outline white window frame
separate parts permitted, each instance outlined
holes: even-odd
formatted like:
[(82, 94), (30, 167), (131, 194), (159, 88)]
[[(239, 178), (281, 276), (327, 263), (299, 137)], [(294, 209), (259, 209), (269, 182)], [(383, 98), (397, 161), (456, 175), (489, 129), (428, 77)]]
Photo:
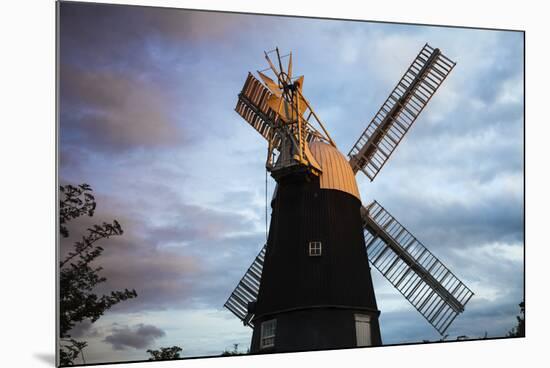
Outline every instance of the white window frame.
[(275, 346), (276, 324), (276, 319), (273, 319), (262, 322), (261, 326), (260, 341), (260, 349), (263, 349)]
[(318, 241), (310, 241), (309, 243), (308, 252), (309, 256), (314, 256), (312, 257), (321, 256), (322, 254), (322, 242)]

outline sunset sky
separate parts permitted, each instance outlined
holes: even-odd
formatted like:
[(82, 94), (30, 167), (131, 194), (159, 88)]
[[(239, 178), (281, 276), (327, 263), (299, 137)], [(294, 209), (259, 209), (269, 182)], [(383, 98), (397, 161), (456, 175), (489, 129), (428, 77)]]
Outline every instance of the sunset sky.
[[(523, 33), (515, 32), (340, 21), (72, 3), (61, 3), (59, 21), (60, 116), (59, 121), (59, 184), (91, 184), (99, 206), (94, 217), (75, 220), (69, 227), (72, 237), (61, 242), (62, 252), (92, 224), (118, 219), (125, 235), (105, 241), (101, 264), (108, 281), (100, 291), (134, 287), (139, 297), (115, 306), (94, 324), (82, 323), (71, 334), (90, 343), (85, 353), (87, 363), (147, 359), (146, 349), (175, 345), (183, 347), (183, 357), (217, 355), (237, 342), (241, 351), (246, 351), (252, 333), (222, 305), (265, 242), (265, 173), (266, 143), (233, 109), (248, 72), (266, 68), (263, 52), (277, 46), (284, 52), (293, 51), (295, 75), (305, 74), (303, 91), (344, 154), (349, 150), (426, 41), (458, 64), (373, 183), (360, 174), (357, 178), (364, 204), (376, 199), (474, 291), (474, 297), (448, 330), (449, 340), (465, 334), (470, 337), (503, 336), (513, 327), (523, 296)], [(373, 268), (383, 343), (388, 344), (440, 339), (438, 332)], [(269, 177), (268, 192), (270, 198), (275, 182)]]

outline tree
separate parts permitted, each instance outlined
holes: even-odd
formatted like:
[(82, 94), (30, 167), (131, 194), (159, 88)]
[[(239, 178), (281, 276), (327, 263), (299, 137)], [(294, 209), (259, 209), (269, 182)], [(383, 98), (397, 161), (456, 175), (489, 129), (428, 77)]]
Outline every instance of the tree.
[(159, 350), (147, 350), (147, 353), (149, 353), (151, 357), (148, 359), (151, 361), (166, 360), (179, 359), (181, 358), (179, 352), (181, 352), (182, 348), (177, 346), (174, 346), (170, 347), (160, 347)]
[[(59, 302), (60, 318), (60, 338), (62, 343), (60, 349), (60, 365), (72, 365), (79, 356), (85, 362), (82, 352), (88, 343), (72, 339), (69, 332), (76, 324), (86, 319), (95, 322), (112, 306), (122, 301), (137, 297), (136, 290), (113, 291), (108, 295), (97, 296), (93, 291), (96, 286), (106, 281), (105, 277), (100, 276), (101, 267), (91, 265), (101, 255), (104, 249), (97, 244), (98, 241), (123, 234), (122, 226), (115, 220), (111, 223), (103, 223), (87, 229), (87, 233), (83, 235), (80, 241), (75, 242), (72, 249), (59, 264), (59, 282), (60, 298)], [(69, 237), (69, 232), (66, 226), (67, 222), (83, 215), (93, 216), (96, 204), (91, 187), (85, 183), (77, 186), (68, 185), (60, 187), (60, 234), (64, 237)]]
[(72, 339), (62, 339), (65, 343), (60, 350), (60, 365), (72, 365), (75, 360), (80, 356), (85, 364), (83, 353), (84, 348), (88, 345), (86, 342), (79, 341)]
[(60, 201), (60, 232), (62, 236), (67, 237), (69, 235), (66, 223), (71, 220), (86, 214), (91, 217), (94, 213), (96, 206), (95, 197), (90, 193), (92, 190), (88, 184), (81, 184), (77, 187), (70, 185), (60, 186), (60, 193), (64, 196)]
[(517, 321), (518, 325), (508, 332), (508, 337), (525, 337), (525, 304), (523, 300), (519, 305), (520, 309), (520, 315), (516, 316)]
[(248, 352), (239, 352), (238, 349), (239, 344), (235, 343), (233, 345), (233, 349), (232, 351), (226, 350), (223, 352), (222, 352), (221, 356), (229, 356), (242, 355), (249, 354), (249, 350), (246, 351)]

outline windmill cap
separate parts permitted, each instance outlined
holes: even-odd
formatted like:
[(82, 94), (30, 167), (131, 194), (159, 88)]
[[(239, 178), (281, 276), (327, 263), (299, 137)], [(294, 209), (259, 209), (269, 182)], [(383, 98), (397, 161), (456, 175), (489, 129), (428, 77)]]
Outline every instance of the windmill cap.
[(341, 152), (331, 145), (323, 142), (316, 141), (309, 143), (310, 150), (314, 157), (321, 167), (322, 173), (320, 176), (320, 188), (338, 190), (348, 193), (360, 200), (360, 197), (354, 173), (347, 159)]

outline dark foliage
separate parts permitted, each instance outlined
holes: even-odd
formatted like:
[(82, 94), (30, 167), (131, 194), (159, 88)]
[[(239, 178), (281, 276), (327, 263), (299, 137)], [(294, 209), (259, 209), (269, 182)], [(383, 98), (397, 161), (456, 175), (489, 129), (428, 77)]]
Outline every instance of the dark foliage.
[(68, 231), (65, 225), (70, 220), (84, 215), (93, 216), (96, 205), (94, 196), (90, 193), (92, 190), (88, 184), (81, 184), (76, 187), (71, 185), (60, 186), (60, 196), (64, 196), (60, 201), (60, 232), (63, 237), (68, 237)]
[(147, 350), (147, 353), (149, 353), (151, 357), (149, 359), (150, 361), (167, 360), (179, 359), (181, 358), (179, 352), (181, 352), (182, 348), (177, 346), (173, 346), (171, 347), (162, 347), (158, 349), (160, 350)]
[(62, 339), (62, 343), (63, 343), (62, 347), (60, 351), (60, 365), (72, 365), (76, 358), (80, 356), (85, 364), (85, 361), (83, 355), (83, 349), (87, 346), (86, 342), (79, 341), (72, 339)]
[(246, 351), (248, 352), (239, 352), (238, 349), (238, 345), (240, 344), (233, 344), (233, 349), (232, 351), (226, 350), (220, 355), (223, 356), (229, 356), (244, 355), (249, 354), (249, 350)]
[(511, 337), (525, 337), (525, 304), (523, 301), (519, 304), (520, 310), (520, 315), (516, 316), (517, 322), (517, 326), (512, 329), (512, 330), (508, 332), (508, 336)]
[[(60, 314), (60, 336), (62, 343), (60, 354), (60, 365), (72, 365), (77, 357), (82, 355), (82, 350), (86, 347), (86, 343), (71, 339), (69, 332), (77, 323), (87, 319), (94, 323), (112, 306), (122, 301), (137, 297), (136, 290), (113, 291), (108, 295), (97, 296), (93, 291), (98, 284), (105, 282), (106, 278), (99, 275), (103, 267), (91, 265), (93, 261), (101, 255), (104, 249), (96, 244), (100, 240), (123, 234), (123, 230), (115, 219), (112, 224), (106, 223), (89, 228), (81, 240), (76, 242), (73, 248), (59, 264), (59, 276), (60, 298), (59, 302)], [(60, 199), (60, 231), (63, 236), (68, 236), (68, 229), (63, 225), (69, 221), (83, 215), (93, 216), (96, 205), (94, 197), (90, 194), (91, 190), (90, 185), (83, 184), (76, 187), (69, 185), (60, 187), (60, 192), (64, 197)]]
[[(483, 339), (487, 339), (488, 335), (487, 331), (486, 330), (483, 337), (470, 337), (466, 335), (461, 335), (456, 337), (455, 340), (458, 341), (476, 340)], [(426, 339), (422, 341), (423, 343), (440, 342), (451, 341), (455, 341), (453, 340), (449, 340), (449, 335), (447, 334), (442, 336), (439, 340), (435, 340), (431, 341), (432, 340), (426, 340)]]
[(93, 243), (98, 240), (122, 234), (121, 226), (115, 221), (114, 225), (109, 224), (97, 225), (92, 229), (88, 229), (88, 234), (83, 237), (83, 241), (75, 243), (74, 250), (60, 264), (60, 314), (60, 325), (61, 337), (69, 337), (68, 332), (74, 327), (75, 323), (80, 322), (87, 318), (94, 322), (109, 308), (120, 302), (137, 296), (135, 290), (114, 291), (109, 295), (98, 296), (92, 290), (99, 284), (105, 282), (106, 278), (99, 275), (102, 267), (91, 266), (91, 262), (102, 254), (103, 248)]

